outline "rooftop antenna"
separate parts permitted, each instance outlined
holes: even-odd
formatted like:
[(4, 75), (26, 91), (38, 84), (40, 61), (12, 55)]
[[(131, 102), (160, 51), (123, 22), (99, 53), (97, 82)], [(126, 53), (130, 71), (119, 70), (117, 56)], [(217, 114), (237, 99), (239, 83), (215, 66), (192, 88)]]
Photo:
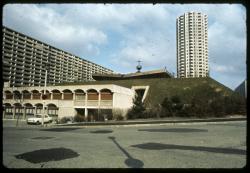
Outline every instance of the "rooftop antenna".
[(137, 67), (136, 65), (137, 72), (141, 72), (139, 71), (143, 68), (142, 67), (140, 64), (141, 61), (139, 60), (137, 61), (138, 63)]

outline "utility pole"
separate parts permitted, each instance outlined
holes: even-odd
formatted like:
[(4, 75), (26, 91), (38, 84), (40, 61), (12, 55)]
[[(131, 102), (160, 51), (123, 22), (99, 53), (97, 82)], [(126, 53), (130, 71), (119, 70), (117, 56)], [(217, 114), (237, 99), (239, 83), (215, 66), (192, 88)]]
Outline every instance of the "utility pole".
[(45, 66), (45, 79), (44, 90), (42, 98), (43, 100), (43, 108), (42, 121), (42, 125), (44, 128), (44, 124), (45, 112), (45, 101), (47, 97), (46, 94), (47, 79), (47, 66)]
[[(22, 106), (22, 98), (21, 98), (22, 97), (21, 94), (18, 93), (14, 93), (14, 100), (15, 100), (20, 103), (21, 105)], [(18, 126), (19, 116), (21, 115), (18, 113), (17, 121), (16, 121), (16, 127)], [(22, 108), (22, 107), (21, 107)], [(23, 109), (24, 109), (24, 108)]]

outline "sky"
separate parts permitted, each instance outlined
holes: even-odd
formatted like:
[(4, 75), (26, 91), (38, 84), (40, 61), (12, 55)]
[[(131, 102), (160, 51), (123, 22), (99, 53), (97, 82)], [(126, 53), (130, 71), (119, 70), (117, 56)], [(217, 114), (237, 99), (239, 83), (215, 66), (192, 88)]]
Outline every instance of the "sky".
[(244, 6), (240, 4), (137, 4), (6, 4), (3, 8), (3, 25), (12, 29), (39, 40), (45, 43), (110, 69), (118, 73), (131, 73), (136, 72), (137, 61), (141, 60), (142, 71), (146, 71), (166, 68), (171, 73), (176, 73), (176, 20), (178, 16), (190, 11), (200, 12), (208, 16), (208, 49), (210, 77), (216, 80), (229, 88), (234, 89), (246, 78), (246, 10)]

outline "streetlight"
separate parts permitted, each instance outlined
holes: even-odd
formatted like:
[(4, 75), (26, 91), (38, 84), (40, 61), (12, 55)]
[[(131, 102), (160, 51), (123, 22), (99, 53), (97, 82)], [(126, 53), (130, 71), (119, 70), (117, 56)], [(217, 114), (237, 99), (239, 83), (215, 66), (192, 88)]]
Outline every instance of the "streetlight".
[[(22, 101), (22, 98), (20, 93), (19, 92), (15, 92), (15, 94), (13, 91), (14, 95), (14, 99), (15, 101), (20, 103), (21, 105)], [(18, 112), (18, 115), (16, 123), (16, 128), (18, 125), (18, 123), (20, 114)], [(14, 111), (16, 111), (15, 109)]]
[(45, 101), (47, 97), (46, 94), (47, 79), (47, 64), (45, 64), (45, 81), (43, 93), (42, 97), (43, 101), (43, 107), (42, 122), (42, 126), (44, 126), (44, 122), (45, 112)]

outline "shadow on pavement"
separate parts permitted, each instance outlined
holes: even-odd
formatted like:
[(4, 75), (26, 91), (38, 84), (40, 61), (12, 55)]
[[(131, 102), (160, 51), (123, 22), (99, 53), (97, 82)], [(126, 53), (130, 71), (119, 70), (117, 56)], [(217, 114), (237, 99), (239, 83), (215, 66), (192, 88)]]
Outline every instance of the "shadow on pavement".
[(135, 147), (143, 149), (154, 150), (172, 149), (179, 150), (184, 150), (199, 151), (212, 152), (216, 153), (229, 154), (246, 155), (246, 150), (239, 149), (225, 148), (212, 147), (196, 146), (190, 146), (180, 145), (170, 144), (152, 143), (143, 143), (145, 144), (132, 145), (132, 147)]
[(66, 159), (71, 158), (78, 157), (79, 155), (79, 154), (70, 149), (64, 148), (53, 148), (49, 149), (45, 149), (37, 150), (30, 152), (28, 152), (14, 156), (18, 159), (22, 159), (32, 163), (38, 163), (52, 161), (57, 161)]
[(165, 128), (163, 129), (138, 129), (138, 131), (142, 131), (153, 132), (173, 132), (182, 133), (197, 132), (208, 132), (208, 130), (204, 129), (198, 129), (182, 128), (171, 128), (165, 129)]
[(91, 133), (112, 133), (114, 131), (110, 130), (98, 130), (94, 131), (89, 132)]
[(70, 131), (79, 129), (81, 128), (52, 128), (48, 129), (39, 129), (42, 131), (47, 131), (60, 132)]
[(30, 139), (34, 139), (36, 140), (39, 139), (37, 140), (41, 139), (42, 140), (47, 139), (51, 139), (56, 137), (50, 137), (42, 136), (40, 137), (35, 137)]
[(142, 161), (134, 158), (123, 148), (121, 147), (119, 143), (115, 140), (115, 137), (111, 136), (107, 137), (112, 140), (117, 146), (127, 157), (126, 161), (125, 159), (125, 163), (128, 167), (135, 168), (142, 168), (144, 164)]

